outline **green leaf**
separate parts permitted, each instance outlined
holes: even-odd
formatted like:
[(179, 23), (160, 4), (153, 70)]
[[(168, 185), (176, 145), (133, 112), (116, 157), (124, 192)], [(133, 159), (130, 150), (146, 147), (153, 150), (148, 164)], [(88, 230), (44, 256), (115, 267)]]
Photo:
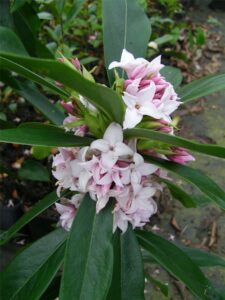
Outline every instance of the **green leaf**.
[(203, 267), (214, 267), (216, 266), (225, 267), (225, 258), (223, 258), (212, 253), (213, 252), (208, 252), (197, 249), (195, 249), (187, 247), (181, 247), (181, 248), (198, 266)]
[(169, 180), (163, 179), (162, 181), (166, 184), (170, 191), (173, 197), (180, 201), (186, 208), (189, 208), (196, 207), (196, 201), (193, 196), (191, 196), (188, 194), (183, 190), (175, 184)]
[(96, 204), (87, 194), (82, 202), (72, 226), (67, 244), (65, 259), (64, 271), (60, 291), (60, 300), (77, 299), (75, 300), (84, 299), (89, 300), (96, 299), (100, 300), (105, 299), (110, 283), (112, 274), (113, 262), (113, 250), (111, 241), (112, 237), (112, 218), (111, 207), (107, 207), (97, 214), (96, 213)]
[(0, 26), (0, 41), (1, 39), (0, 48), (0, 52), (4, 52), (15, 53), (18, 55), (27, 55), (27, 52), (22, 43), (18, 37), (11, 29), (4, 27)]
[(39, 91), (33, 83), (32, 85), (32, 82), (25, 81), (27, 82), (19, 82), (20, 81), (16, 80), (19, 90), (17, 90), (20, 95), (22, 96), (30, 103), (41, 112), (44, 116), (55, 124), (57, 125), (61, 125), (62, 124), (65, 117), (64, 113), (58, 109), (56, 105), (52, 104), (48, 98), (41, 93)]
[[(14, 12), (24, 5), (27, 1), (28, 0), (13, 0), (11, 4), (10, 11), (12, 13)], [(6, 1), (8, 0), (4, 0)]]
[(2, 273), (1, 290), (5, 292), (2, 294), (2, 300), (17, 299), (27, 299), (38, 300), (50, 283), (62, 263), (64, 251), (65, 241), (67, 234), (64, 230), (60, 229), (54, 231), (35, 242), (12, 260), (12, 261)]
[(52, 192), (46, 196), (38, 202), (26, 213), (15, 223), (7, 230), (1, 233), (0, 236), (0, 245), (2, 245), (9, 241), (17, 232), (32, 220), (46, 209), (49, 207), (58, 200), (58, 196), (57, 198), (56, 192)]
[(202, 144), (179, 137), (152, 130), (139, 128), (136, 128), (132, 129), (126, 129), (124, 132), (125, 137), (128, 138), (134, 138), (147, 139), (159, 141), (163, 143), (169, 144), (175, 146), (181, 147), (197, 152), (217, 157), (224, 158), (225, 158), (225, 147), (218, 146), (216, 145), (206, 144)]
[(44, 86), (50, 89), (50, 90), (64, 98), (67, 97), (69, 97), (69, 94), (56, 86), (49, 81), (26, 68), (25, 68), (19, 64), (15, 63), (14, 62), (9, 60), (2, 57), (0, 57), (0, 60), (1, 66), (3, 69), (5, 68), (9, 70), (13, 71), (21, 75), (26, 78), (31, 80)]
[(155, 158), (145, 155), (144, 158), (145, 160), (155, 164), (172, 172), (179, 176), (186, 181), (194, 185), (200, 190), (201, 190), (203, 194), (213, 202), (215, 202), (220, 208), (225, 209), (225, 193), (215, 182), (198, 170), (190, 168), (190, 167), (182, 165), (172, 162), (157, 158)]
[[(203, 251), (199, 249), (195, 249), (179, 245), (175, 245), (178, 247), (185, 253), (189, 256), (191, 260), (192, 260), (200, 267), (225, 267), (225, 258), (223, 258), (210, 252)], [(156, 263), (156, 261), (151, 255), (151, 254), (146, 251), (143, 251), (142, 256), (144, 261), (147, 262), (152, 263)]]
[(65, 28), (69, 28), (70, 27), (72, 22), (74, 22), (75, 19), (76, 21), (76, 17), (79, 13), (82, 8), (83, 5), (85, 1), (83, 0), (73, 0), (70, 8), (67, 14), (66, 15), (66, 19), (64, 23)]
[(52, 148), (50, 147), (49, 147), (33, 146), (32, 149), (32, 156), (37, 159), (40, 160), (41, 160), (49, 156), (51, 153)]
[(197, 80), (193, 81), (177, 90), (177, 92), (179, 96), (183, 102), (188, 102), (195, 99), (223, 90), (225, 90), (225, 73), (223, 74), (219, 74), (207, 76)]
[(107, 300), (140, 300), (144, 299), (144, 279), (142, 258), (139, 245), (135, 236), (135, 234), (130, 225), (126, 232), (122, 234), (117, 230), (114, 234), (114, 263), (113, 276), (111, 284), (107, 298)]
[(86, 146), (90, 144), (93, 140), (91, 138), (74, 136), (73, 134), (67, 133), (62, 129), (58, 127), (52, 125), (48, 125), (39, 123), (24, 123), (14, 129), (10, 129), (0, 130), (0, 141), (2, 142), (20, 144), (40, 146), (45, 146), (58, 147), (62, 146), (66, 147), (70, 147), (74, 146), (75, 147)]
[(146, 15), (143, 10), (139, 5), (136, 0), (112, 0), (114, 1), (103, 0), (103, 38), (104, 50), (105, 62), (110, 82), (112, 85), (113, 79), (113, 70), (109, 71), (108, 68), (109, 64), (113, 61), (120, 61), (121, 54), (124, 48), (130, 52), (136, 57), (145, 57), (146, 52), (148, 43), (150, 38), (151, 30), (151, 26), (149, 21)]
[(24, 161), (21, 167), (18, 171), (18, 175), (20, 179), (27, 180), (36, 181), (49, 182), (50, 180), (49, 172), (48, 171), (45, 166), (43, 166), (40, 162), (30, 159), (28, 159)]
[[(2, 68), (6, 68), (16, 72), (23, 76), (36, 81), (41, 84), (40, 79), (38, 82), (36, 77), (34, 77), (33, 74), (28, 74), (26, 70), (29, 69), (34, 72), (44, 75), (62, 83), (64, 85), (74, 90), (86, 98), (102, 112), (112, 121), (122, 123), (123, 119), (124, 111), (123, 101), (119, 95), (111, 89), (99, 84), (97, 84), (86, 79), (77, 71), (71, 67), (61, 62), (51, 60), (43, 59), (39, 59), (19, 56), (6, 54), (1, 53), (2, 58), (1, 56), (0, 60)], [(42, 84), (46, 85), (45, 84), (44, 80), (42, 80)]]
[(165, 284), (161, 282), (158, 280), (157, 280), (149, 274), (147, 273), (145, 273), (146, 278), (153, 284), (153, 286), (157, 287), (165, 297), (168, 297), (169, 293), (169, 291), (168, 284)]
[(171, 83), (174, 87), (175, 88), (176, 88), (181, 84), (183, 77), (181, 72), (180, 69), (173, 67), (169, 66), (165, 66), (164, 68), (160, 70), (161, 75), (165, 77), (165, 79)]
[(180, 249), (173, 244), (166, 240), (150, 232), (137, 231), (137, 236), (140, 244), (145, 250), (149, 252), (154, 259), (164, 268), (171, 274), (184, 283), (192, 292), (196, 296), (203, 300), (211, 300), (210, 295), (215, 291), (208, 280), (194, 261), (193, 261)]

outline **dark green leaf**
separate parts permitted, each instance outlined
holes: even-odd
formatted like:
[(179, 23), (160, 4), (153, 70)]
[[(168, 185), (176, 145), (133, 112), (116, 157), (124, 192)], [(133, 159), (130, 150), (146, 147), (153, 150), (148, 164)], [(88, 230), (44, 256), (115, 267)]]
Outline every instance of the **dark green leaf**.
[(69, 94), (56, 86), (49, 81), (26, 68), (25, 68), (19, 64), (15, 63), (14, 62), (9, 60), (2, 57), (0, 57), (1, 66), (3, 69), (5, 68), (15, 72), (21, 75), (26, 78), (36, 82), (48, 88), (55, 93), (56, 93), (64, 98), (67, 97), (69, 97)]
[(203, 267), (211, 267), (218, 266), (225, 267), (225, 258), (219, 257), (219, 256), (212, 253), (213, 252), (208, 252), (197, 249), (193, 249), (188, 247), (183, 247), (181, 248), (198, 266)]
[(126, 232), (122, 234), (118, 231), (113, 235), (117, 235), (114, 238), (114, 263), (113, 276), (109, 292), (106, 300), (140, 300), (144, 299), (144, 279), (142, 258), (141, 256), (140, 247), (135, 236), (134, 232), (130, 225)]
[(60, 300), (77, 299), (75, 300), (84, 299), (88, 300), (97, 299), (105, 299), (110, 283), (112, 274), (113, 262), (113, 250), (111, 241), (112, 237), (112, 218), (111, 207), (104, 208), (100, 213), (96, 214), (96, 204), (87, 194), (82, 202), (72, 226), (66, 249), (64, 271), (60, 291)]
[(159, 141), (163, 143), (169, 144), (175, 146), (181, 147), (197, 152), (217, 157), (224, 158), (225, 158), (225, 147), (218, 146), (216, 145), (206, 144), (202, 144), (179, 137), (160, 132), (159, 132), (152, 130), (139, 128), (136, 128), (132, 129), (126, 129), (124, 132), (125, 137), (128, 138), (134, 138), (147, 139)]
[(157, 158), (150, 157), (146, 155), (144, 157), (146, 161), (148, 161), (168, 170), (174, 173), (179, 176), (186, 181), (194, 185), (213, 202), (223, 209), (225, 209), (225, 193), (215, 182), (198, 170), (190, 168), (190, 167), (171, 162)]
[(166, 79), (168, 81), (176, 88), (181, 84), (182, 80), (182, 74), (180, 70), (180, 69), (173, 67), (169, 66), (165, 66), (164, 68), (160, 70), (160, 72)]
[[(112, 0), (114, 1), (103, 0), (103, 38), (105, 61), (107, 70), (109, 65), (113, 61), (120, 61), (121, 53), (124, 48), (130, 52), (136, 57), (145, 57), (146, 52), (151, 32), (151, 26), (149, 21), (146, 15), (143, 10), (139, 5), (136, 0)], [(111, 83), (113, 82), (113, 70), (107, 72)]]
[[(12, 0), (11, 6), (10, 9), (11, 13), (15, 12), (17, 10), (24, 5), (27, 1), (28, 0)], [(8, 0), (3, 0), (6, 1)]]
[(51, 153), (52, 148), (50, 147), (49, 147), (33, 146), (32, 149), (32, 156), (37, 159), (40, 160), (41, 160), (49, 156)]
[(80, 11), (84, 2), (86, 1), (82, 0), (73, 0), (72, 3), (71, 7), (67, 14), (66, 15), (66, 19), (64, 23), (64, 26), (68, 28), (75, 19), (76, 21), (76, 17)]
[(0, 26), (9, 27), (9, 28), (13, 28), (13, 22), (12, 17), (10, 13), (10, 0), (4, 0), (6, 1), (1, 1), (0, 18)]
[(18, 88), (18, 93), (22, 96), (30, 103), (40, 111), (44, 116), (55, 124), (57, 125), (61, 125), (62, 124), (65, 117), (64, 113), (59, 110), (55, 105), (51, 103), (49, 99), (41, 93), (39, 91), (33, 83), (32, 85), (32, 82), (25, 81), (27, 82), (21, 82), (17, 80), (16, 80)]
[(93, 141), (91, 138), (74, 136), (73, 134), (67, 133), (62, 129), (58, 127), (52, 125), (48, 125), (39, 123), (25, 123), (14, 129), (10, 129), (0, 130), (0, 141), (3, 142), (10, 143), (31, 145), (44, 146), (58, 147), (62, 146), (66, 147), (70, 147), (75, 146), (73, 147), (85, 146), (89, 145)]
[(207, 278), (204, 275), (195, 262), (190, 259), (184, 252), (173, 244), (166, 240), (150, 232), (137, 231), (137, 236), (140, 244), (145, 250), (149, 252), (154, 259), (164, 268), (171, 274), (184, 283), (192, 292), (196, 296), (203, 300), (211, 300), (210, 295), (214, 290)]
[(18, 37), (11, 29), (4, 27), (0, 26), (0, 41), (1, 39), (0, 48), (0, 52), (4, 52), (15, 53), (21, 55), (27, 55), (27, 53), (22, 43)]
[(37, 203), (15, 223), (6, 231), (2, 232), (0, 235), (0, 245), (2, 245), (9, 241), (16, 233), (33, 219), (58, 200), (58, 198), (55, 192), (52, 192), (46, 196)]
[(50, 178), (49, 173), (45, 166), (44, 166), (39, 162), (34, 160), (28, 159), (24, 161), (21, 167), (18, 171), (18, 175), (20, 179), (26, 180), (39, 181), (46, 182), (50, 181)]
[(169, 293), (169, 291), (168, 284), (165, 284), (161, 282), (158, 280), (157, 280), (149, 274), (147, 273), (145, 273), (146, 278), (150, 281), (153, 285), (154, 286), (159, 289), (164, 296), (168, 297)]
[(225, 90), (225, 74), (217, 74), (215, 75), (210, 75), (194, 81), (184, 86), (177, 90), (178, 94), (181, 99), (181, 101), (186, 102), (217, 92), (223, 90)]
[[(219, 257), (221, 256), (216, 255), (211, 252), (207, 252), (199, 249), (195, 249), (179, 245), (175, 245), (178, 247), (187, 255), (200, 267), (225, 267), (225, 258)], [(143, 251), (142, 256), (144, 261), (147, 262), (152, 263), (156, 263), (156, 261), (151, 255), (151, 254), (146, 251)]]
[(26, 57), (11, 55), (2, 52), (0, 60), (1, 64), (3, 68), (6, 68), (16, 72), (23, 76), (36, 81), (45, 85), (45, 81), (41, 78), (42, 82), (36, 77), (32, 74), (28, 73), (26, 68), (27, 68), (34, 72), (44, 75), (58, 81), (74, 90), (85, 97), (111, 120), (122, 124), (124, 109), (123, 102), (121, 98), (117, 93), (110, 89), (104, 86), (97, 84), (86, 79), (78, 72), (74, 69), (61, 62), (51, 60), (43, 59), (37, 59)]
[(63, 260), (65, 240), (68, 234), (63, 230), (59, 229), (54, 231), (35, 242), (12, 260), (12, 261), (2, 273), (1, 287), (2, 295), (2, 300), (17, 299), (27, 299), (38, 300), (48, 286), (55, 275)]

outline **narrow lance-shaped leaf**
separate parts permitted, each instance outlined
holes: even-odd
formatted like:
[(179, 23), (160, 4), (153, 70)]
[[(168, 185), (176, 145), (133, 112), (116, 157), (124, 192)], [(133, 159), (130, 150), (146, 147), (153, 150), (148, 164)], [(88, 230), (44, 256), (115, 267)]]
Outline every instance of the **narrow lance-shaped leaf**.
[(179, 176), (186, 181), (194, 185), (213, 202), (215, 202), (220, 208), (225, 209), (225, 192), (211, 179), (198, 170), (190, 168), (190, 167), (167, 161), (162, 159), (150, 157), (151, 156), (144, 155), (145, 160), (155, 164), (172, 172)]
[[(112, 61), (119, 61), (120, 59), (123, 48), (125, 48), (130, 52), (136, 57), (145, 57), (146, 52), (151, 32), (151, 28), (150, 23), (145, 13), (136, 0), (115, 0), (111, 1), (107, 0), (103, 0), (103, 30), (104, 52), (106, 67), (107, 68)], [(113, 70), (107, 70), (109, 79), (112, 85), (113, 79)]]
[(111, 120), (122, 124), (123, 119), (124, 109), (123, 103), (121, 97), (115, 92), (111, 89), (99, 84), (97, 84), (86, 79), (77, 71), (74, 69), (61, 62), (56, 61), (47, 59), (40, 59), (32, 58), (1, 53), (0, 61), (2, 67), (16, 72), (32, 80), (36, 80), (32, 74), (32, 79), (27, 73), (27, 69), (55, 80), (60, 82), (64, 85), (74, 90), (86, 98)]
[(154, 140), (171, 145), (181, 147), (197, 152), (217, 157), (224, 158), (225, 158), (225, 147), (218, 146), (216, 145), (202, 144), (192, 141), (179, 137), (159, 132), (147, 129), (137, 128), (133, 129), (126, 129), (124, 132), (125, 137), (128, 138), (134, 138), (147, 139)]
[[(187, 255), (200, 267), (224, 267), (225, 269), (225, 258), (219, 256), (214, 254), (215, 253), (203, 251), (199, 249), (195, 249), (188, 247), (181, 246), (179, 245), (175, 245), (178, 247)], [(153, 263), (157, 263), (157, 262), (149, 252), (145, 251), (143, 251), (142, 256), (144, 261), (146, 262)]]
[(64, 254), (64, 244), (67, 234), (63, 229), (59, 229), (54, 231), (35, 242), (12, 260), (12, 261), (2, 273), (1, 287), (2, 295), (2, 300), (17, 299), (27, 299), (38, 300), (50, 283), (62, 263)]
[(82, 137), (74, 136), (73, 134), (67, 133), (62, 129), (58, 127), (52, 125), (48, 125), (39, 123), (24, 123), (16, 128), (10, 129), (0, 130), (0, 142), (31, 145), (41, 146), (62, 147), (60, 146), (67, 147), (72, 147), (72, 146), (76, 147), (85, 146), (89, 145), (92, 141), (92, 139), (87, 137)]
[(145, 250), (149, 252), (152, 257), (164, 268), (171, 274), (184, 283), (192, 292), (196, 296), (203, 300), (208, 300), (213, 299), (212, 296), (217, 295), (216, 291), (197, 265), (184, 252), (173, 244), (166, 240), (150, 232), (137, 231), (137, 236), (140, 244)]
[(207, 76), (197, 80), (193, 81), (177, 90), (179, 96), (183, 102), (188, 102), (195, 99), (212, 94), (213, 93), (223, 90), (225, 90), (225, 73), (223, 74), (218, 74)]
[(114, 261), (113, 276), (111, 284), (107, 298), (107, 300), (144, 300), (144, 278), (142, 258), (139, 245), (136, 238), (135, 234), (130, 225), (126, 232), (122, 234), (117, 230), (114, 236)]
[(43, 211), (49, 207), (55, 202), (56, 202), (58, 198), (55, 191), (46, 196), (38, 202), (26, 213), (15, 223), (7, 230), (1, 233), (0, 236), (0, 245), (2, 245), (9, 241), (16, 233), (33, 219), (38, 215), (42, 213)]
[(75, 300), (84, 299), (88, 300), (97, 299), (105, 299), (111, 281), (113, 264), (113, 250), (111, 241), (112, 237), (112, 218), (111, 207), (107, 207), (97, 214), (96, 213), (96, 203), (87, 195), (86, 195), (79, 208), (71, 229), (66, 249), (64, 271), (60, 291), (60, 300), (77, 299)]

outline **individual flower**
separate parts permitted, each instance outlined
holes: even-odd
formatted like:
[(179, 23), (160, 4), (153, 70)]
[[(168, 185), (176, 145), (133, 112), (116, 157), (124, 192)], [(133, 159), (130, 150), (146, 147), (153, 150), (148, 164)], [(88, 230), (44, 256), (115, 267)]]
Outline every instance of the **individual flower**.
[(101, 160), (103, 167), (107, 168), (109, 169), (113, 167), (118, 159), (122, 156), (133, 155), (133, 151), (125, 144), (123, 142), (123, 134), (122, 129), (120, 125), (115, 123), (111, 123), (108, 128), (107, 128), (103, 137), (103, 139), (99, 139), (94, 141), (89, 148), (99, 150), (101, 153)]
[(127, 107), (126, 109), (124, 122), (123, 125), (124, 128), (131, 128), (135, 127), (138, 123), (140, 123), (144, 115), (146, 115), (154, 118), (159, 119), (163, 116), (162, 115), (155, 106), (152, 101), (154, 97), (155, 91), (155, 86), (153, 82), (150, 86), (137, 92), (135, 96), (125, 92), (124, 93), (123, 99)]
[(79, 206), (81, 201), (84, 196), (83, 194), (75, 194), (70, 200), (66, 198), (62, 198), (61, 201), (61, 203), (55, 203), (56, 209), (57, 211), (60, 215), (59, 221), (59, 225), (65, 229), (65, 230), (69, 231), (71, 227), (77, 211), (77, 209)]

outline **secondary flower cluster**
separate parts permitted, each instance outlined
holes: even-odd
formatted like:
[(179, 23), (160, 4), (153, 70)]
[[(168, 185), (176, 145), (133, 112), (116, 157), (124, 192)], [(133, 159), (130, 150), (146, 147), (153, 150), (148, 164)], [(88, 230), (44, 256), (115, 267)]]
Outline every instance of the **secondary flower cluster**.
[[(136, 146), (136, 141), (124, 142), (122, 128), (119, 124), (111, 123), (106, 130), (102, 139), (94, 140), (89, 147), (79, 148), (60, 148), (58, 153), (53, 159), (53, 174), (57, 180), (58, 192), (60, 194), (61, 189), (68, 189), (77, 193), (71, 200), (65, 198), (55, 205), (60, 215), (60, 225), (69, 231), (80, 203), (85, 193), (89, 193), (90, 197), (96, 202), (96, 209), (97, 213), (106, 206), (109, 201), (114, 201), (113, 215), (114, 219), (113, 232), (118, 228), (125, 233), (129, 222), (134, 227), (142, 227), (157, 210), (157, 206), (153, 198), (157, 190), (162, 190), (161, 186), (155, 181), (156, 175), (162, 177), (166, 175), (157, 166), (144, 162), (143, 157), (137, 152), (136, 147), (149, 154), (182, 164), (195, 159), (184, 149), (163, 144), (159, 146), (152, 141), (143, 147), (144, 141), (140, 141)], [(123, 129), (136, 127), (149, 128), (173, 135), (173, 129), (171, 115), (180, 104), (179, 99), (173, 87), (159, 72), (163, 67), (160, 56), (149, 62), (142, 58), (136, 58), (124, 48), (120, 62), (113, 62), (109, 65), (109, 69), (120, 67), (126, 72), (128, 78), (124, 81), (123, 98), (125, 109), (125, 115), (123, 125)], [(100, 116), (94, 106), (81, 96), (77, 95), (77, 103), (67, 102), (61, 103), (69, 115), (64, 121), (65, 130), (73, 131), (75, 135), (85, 136), (88, 132), (94, 133), (94, 128), (85, 122), (88, 114), (96, 123)], [(84, 76), (80, 63), (76, 59), (71, 65)], [(86, 119), (83, 119), (79, 112), (85, 110)]]
[(125, 89), (123, 99), (126, 105), (126, 110), (124, 124), (124, 128), (132, 128), (139, 124), (143, 118), (143, 116), (147, 116), (170, 123), (171, 121), (170, 114), (175, 111), (180, 104), (179, 99), (172, 85), (163, 78), (159, 71), (165, 66), (161, 62), (161, 57), (159, 56), (150, 62), (142, 58), (135, 59), (133, 55), (124, 49), (122, 53), (121, 60), (120, 62), (113, 62), (109, 65), (109, 69), (119, 67), (126, 71), (128, 78), (125, 82)]
[[(96, 203), (96, 212), (98, 213), (108, 202), (111, 198), (115, 198), (115, 206), (113, 210), (114, 220), (114, 232), (118, 226), (125, 233), (129, 221), (134, 228), (143, 226), (156, 211), (157, 207), (155, 202), (152, 198), (157, 189), (157, 185), (151, 179), (151, 175), (157, 171), (158, 167), (151, 164), (145, 163), (143, 157), (135, 151), (134, 147), (126, 145), (123, 141), (123, 135), (121, 126), (113, 122), (107, 129), (102, 139), (95, 140), (90, 146), (79, 149), (71, 148), (72, 149), (61, 148), (59, 153), (54, 157), (53, 164), (54, 169), (53, 174), (58, 179), (59, 190), (63, 188), (78, 192), (82, 194), (89, 192), (90, 196)], [(77, 207), (81, 198), (81, 194), (77, 194), (75, 200), (67, 201), (66, 205), (61, 204), (57, 204), (57, 209), (61, 216), (60, 221), (62, 226), (68, 230), (76, 213)]]

